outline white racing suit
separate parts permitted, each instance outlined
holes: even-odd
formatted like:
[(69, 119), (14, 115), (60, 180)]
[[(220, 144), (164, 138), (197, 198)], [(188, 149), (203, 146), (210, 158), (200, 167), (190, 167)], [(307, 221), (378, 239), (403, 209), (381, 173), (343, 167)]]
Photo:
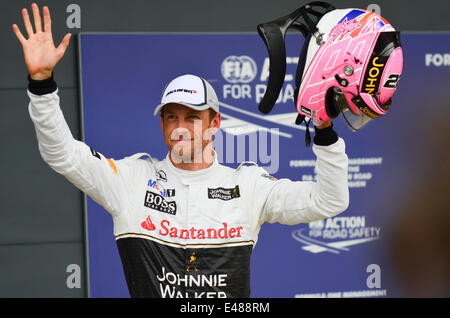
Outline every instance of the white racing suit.
[(177, 169), (168, 158), (155, 163), (148, 154), (138, 154), (119, 160), (108, 159), (85, 144), (73, 138), (59, 106), (58, 90), (44, 95), (36, 95), (28, 91), (30, 99), (29, 112), (35, 128), (42, 158), (57, 172), (63, 175), (77, 187), (106, 209), (112, 216), (114, 223), (114, 233), (131, 297), (250, 297), (250, 255), (257, 241), (261, 225), (265, 222), (273, 223), (294, 224), (313, 221), (334, 216), (346, 209), (349, 201), (347, 178), (348, 159), (345, 153), (345, 142), (341, 139), (328, 146), (313, 145), (313, 150), (317, 157), (317, 182), (294, 182), (287, 179), (278, 180), (270, 176), (261, 168), (255, 165), (242, 165), (237, 169), (232, 169), (216, 162), (209, 168), (197, 171), (188, 171)]

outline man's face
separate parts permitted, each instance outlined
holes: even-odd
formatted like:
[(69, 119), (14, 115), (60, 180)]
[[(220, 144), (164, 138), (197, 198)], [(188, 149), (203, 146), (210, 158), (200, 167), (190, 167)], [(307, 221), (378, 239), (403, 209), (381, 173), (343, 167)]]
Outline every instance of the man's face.
[(202, 160), (202, 155), (203, 151), (208, 144), (212, 142), (212, 137), (220, 126), (220, 114), (218, 113), (212, 118), (209, 110), (197, 111), (185, 106), (178, 104), (172, 103), (164, 106), (162, 111), (161, 122), (165, 142), (168, 147), (173, 159), (185, 162), (198, 162)]

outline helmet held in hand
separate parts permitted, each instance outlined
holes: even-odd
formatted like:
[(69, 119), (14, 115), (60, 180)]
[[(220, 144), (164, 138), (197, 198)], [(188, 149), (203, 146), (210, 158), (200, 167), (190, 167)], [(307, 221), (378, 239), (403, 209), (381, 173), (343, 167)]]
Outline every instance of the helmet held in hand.
[[(265, 23), (258, 26), (259, 33), (268, 48), (273, 78), (269, 78), (266, 95), (278, 95), (284, 80), (285, 65), (282, 61), (285, 57), (284, 36), (288, 28), (294, 27), (300, 30), (305, 37), (305, 42), (299, 57), (296, 76), (295, 105), (301, 119), (307, 117), (318, 123), (332, 119), (341, 114), (349, 128), (356, 132), (372, 120), (386, 114), (391, 104), (391, 99), (396, 89), (402, 72), (403, 56), (400, 40), (400, 35), (387, 20), (373, 12), (362, 9), (336, 9), (326, 2), (312, 2), (298, 9), (289, 15), (271, 22)], [(260, 102), (259, 109), (264, 113), (269, 112), (273, 106), (270, 96)], [(279, 32), (274, 31), (278, 26)]]

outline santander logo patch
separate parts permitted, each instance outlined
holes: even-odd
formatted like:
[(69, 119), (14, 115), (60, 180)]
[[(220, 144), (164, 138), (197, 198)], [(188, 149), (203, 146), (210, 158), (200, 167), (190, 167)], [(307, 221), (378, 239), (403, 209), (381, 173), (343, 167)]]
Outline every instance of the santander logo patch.
[(145, 221), (144, 220), (141, 224), (141, 227), (147, 230), (151, 231), (155, 230), (156, 227), (155, 226), (152, 222), (150, 216), (148, 216)]
[[(186, 239), (215, 239), (238, 238), (242, 236), (242, 232), (243, 228), (242, 226), (235, 227), (229, 226), (227, 222), (223, 222), (220, 226), (216, 227), (200, 228), (193, 226), (190, 228), (179, 228), (175, 226), (170, 226), (170, 222), (167, 220), (162, 220), (158, 232), (159, 235), (164, 236), (168, 236), (173, 238)], [(149, 215), (145, 221), (141, 222), (141, 227), (149, 231), (157, 230)]]

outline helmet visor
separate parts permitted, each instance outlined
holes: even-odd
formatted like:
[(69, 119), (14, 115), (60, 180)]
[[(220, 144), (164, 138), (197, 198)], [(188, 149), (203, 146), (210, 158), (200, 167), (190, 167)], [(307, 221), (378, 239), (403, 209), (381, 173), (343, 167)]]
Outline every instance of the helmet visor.
[(352, 103), (347, 100), (346, 94), (339, 94), (336, 99), (336, 103), (338, 107), (341, 112), (343, 117), (346, 124), (351, 130), (355, 132), (359, 130), (368, 124), (373, 119), (367, 115)]

